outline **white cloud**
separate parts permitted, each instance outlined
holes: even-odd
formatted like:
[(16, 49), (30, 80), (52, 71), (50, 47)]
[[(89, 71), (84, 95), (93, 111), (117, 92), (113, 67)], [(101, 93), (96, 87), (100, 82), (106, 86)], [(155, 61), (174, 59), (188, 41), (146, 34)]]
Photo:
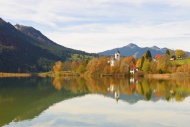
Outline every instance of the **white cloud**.
[[(46, 33), (46, 35), (57, 42), (68, 47), (75, 48), (77, 45), (77, 49), (86, 50), (84, 51), (93, 52), (99, 52), (108, 49), (124, 46), (128, 44), (129, 43), (133, 42), (140, 45), (141, 46), (151, 46), (155, 45), (163, 47), (167, 47), (172, 48), (181, 48), (187, 51), (190, 47), (184, 44), (189, 42), (190, 38), (189, 33), (190, 35), (189, 29), (190, 28), (186, 26), (190, 26), (190, 21), (184, 21), (182, 22), (177, 22), (167, 23), (159, 25), (149, 25), (145, 26), (143, 25), (138, 27), (125, 24), (118, 24), (114, 25), (110, 24), (111, 25), (105, 24), (93, 24), (74, 26), (63, 29), (62, 30), (61, 28), (59, 32), (51, 33), (53, 32)], [(179, 46), (176, 45), (181, 45)]]
[(117, 0), (53, 0), (55, 1), (47, 0), (30, 0), (32, 1), (24, 0), (0, 0), (0, 15), (6, 20), (29, 26), (31, 23), (35, 23), (35, 28), (38, 29), (47, 36), (56, 42), (65, 46), (90, 52), (97, 52), (112, 48), (120, 47), (132, 42), (137, 44), (140, 46), (150, 46), (155, 45), (174, 48), (181, 48), (186, 50), (190, 49), (185, 43), (189, 43), (190, 15), (189, 16), (190, 6), (190, 0)]

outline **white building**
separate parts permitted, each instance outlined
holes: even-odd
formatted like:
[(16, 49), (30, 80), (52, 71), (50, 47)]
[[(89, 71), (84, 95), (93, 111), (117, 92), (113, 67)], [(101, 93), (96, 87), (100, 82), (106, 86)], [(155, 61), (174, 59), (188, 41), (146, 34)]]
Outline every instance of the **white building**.
[(120, 51), (119, 53), (118, 48), (115, 53), (115, 57), (113, 56), (110, 57), (110, 61), (108, 61), (110, 64), (110, 66), (117, 66), (119, 62), (120, 58)]

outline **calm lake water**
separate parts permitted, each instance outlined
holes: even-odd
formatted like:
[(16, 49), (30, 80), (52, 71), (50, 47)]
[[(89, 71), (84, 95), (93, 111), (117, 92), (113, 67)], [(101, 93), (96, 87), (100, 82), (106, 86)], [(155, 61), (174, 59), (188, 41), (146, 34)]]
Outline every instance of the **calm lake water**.
[(190, 79), (166, 80), (140, 79), (114, 78), (87, 79), (81, 78), (63, 78), (65, 79), (57, 78), (0, 78), (0, 126), (9, 127), (81, 127), (87, 126), (88, 127), (123, 127), (189, 127), (190, 123)]

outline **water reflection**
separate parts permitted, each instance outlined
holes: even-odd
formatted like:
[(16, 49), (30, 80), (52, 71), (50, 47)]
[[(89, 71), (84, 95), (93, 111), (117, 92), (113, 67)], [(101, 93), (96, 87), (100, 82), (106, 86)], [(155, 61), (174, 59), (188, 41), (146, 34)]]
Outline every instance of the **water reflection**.
[(64, 78), (57, 77), (55, 78), (6, 78), (0, 79), (0, 126), (2, 126), (11, 123), (12, 121), (16, 122), (30, 119), (34, 119), (37, 115), (38, 116), (44, 111), (53, 105), (59, 102), (88, 94), (95, 94), (102, 95), (111, 99), (115, 99), (116, 103), (120, 103), (127, 102), (127, 104), (135, 104), (141, 100), (145, 100), (153, 102), (160, 100), (174, 101), (181, 102), (190, 94), (190, 79), (163, 80), (143, 79), (139, 79), (131, 78), (133, 79), (121, 78), (116, 78), (106, 77), (97, 79), (89, 78), (74, 78), (70, 77)]
[(0, 126), (2, 126), (9, 123), (13, 121), (15, 122), (22, 121), (28, 119), (32, 119), (34, 118), (40, 114), (45, 110), (55, 103), (59, 102), (63, 100), (79, 96), (84, 95), (83, 93), (77, 94), (79, 93), (71, 93), (71, 91), (68, 91), (64, 89), (61, 90), (63, 91), (57, 91), (52, 84), (53, 79), (51, 78), (3, 78), (5, 79), (0, 79)]
[(106, 96), (110, 96), (116, 99), (116, 101), (117, 101), (125, 96), (131, 96), (131, 98), (134, 96), (139, 96), (139, 99), (145, 99), (149, 101), (150, 100), (154, 101), (160, 99), (164, 99), (168, 101), (174, 100), (179, 102), (184, 100), (185, 97), (189, 96), (190, 92), (190, 81), (189, 79), (173, 80), (164, 80), (144, 79), (137, 79), (133, 78), (129, 79), (123, 78), (113, 78), (107, 77), (98, 79), (88, 78), (89, 79), (81, 78), (65, 78), (65, 79), (56, 77), (53, 81), (53, 84), (56, 89), (60, 91), (62, 89), (69, 90), (73, 93), (100, 93)]

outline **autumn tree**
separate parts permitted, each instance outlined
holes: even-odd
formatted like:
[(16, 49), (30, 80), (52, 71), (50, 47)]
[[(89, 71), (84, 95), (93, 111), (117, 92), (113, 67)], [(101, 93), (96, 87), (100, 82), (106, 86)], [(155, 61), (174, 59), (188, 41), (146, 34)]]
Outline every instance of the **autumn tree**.
[(176, 58), (185, 58), (186, 56), (186, 52), (182, 50), (178, 49), (176, 51), (175, 49), (175, 54)]
[(97, 69), (99, 74), (103, 74), (104, 68), (108, 65), (109, 65), (107, 61), (108, 61), (106, 56), (102, 56), (104, 57), (100, 57), (98, 62), (97, 63)]
[(63, 63), (60, 61), (58, 61), (58, 63), (57, 61), (53, 67), (54, 72), (58, 72), (63, 71)]
[(106, 74), (110, 74), (110, 65), (109, 64), (104, 68), (103, 73)]
[(135, 64), (135, 58), (132, 56), (128, 56), (125, 58), (126, 62), (126, 63), (130, 64), (131, 63)]
[(71, 70), (75, 72), (76, 72), (76, 70), (78, 67), (78, 65), (76, 61), (72, 61), (71, 66)]
[(170, 60), (164, 57), (162, 58), (160, 58), (157, 62), (157, 69), (158, 73), (165, 73), (169, 72), (169, 67), (171, 67), (172, 66), (170, 61), (168, 61)]
[(98, 58), (92, 58), (88, 63), (86, 67), (87, 72), (86, 70), (87, 75), (91, 76), (96, 75), (97, 72), (96, 67), (99, 60)]
[(130, 65), (128, 60), (127, 59), (123, 59), (121, 62), (120, 69), (120, 73), (125, 74), (123, 75), (129, 74), (129, 67), (130, 69), (129, 65)]
[(71, 62), (69, 61), (65, 61), (63, 64), (63, 71), (70, 71), (71, 69)]
[(136, 67), (140, 68), (141, 66), (141, 58), (138, 58), (136, 62)]
[(154, 74), (157, 73), (157, 63), (153, 61), (150, 62), (149, 72)]
[[(78, 66), (75, 67), (78, 69), (74, 70), (79, 74), (82, 74), (86, 72), (86, 67), (89, 61), (87, 60), (81, 60), (78, 62)], [(74, 63), (73, 64), (74, 66)]]
[(85, 66), (83, 64), (81, 65), (77, 68), (76, 72), (80, 74), (84, 73), (86, 70)]

